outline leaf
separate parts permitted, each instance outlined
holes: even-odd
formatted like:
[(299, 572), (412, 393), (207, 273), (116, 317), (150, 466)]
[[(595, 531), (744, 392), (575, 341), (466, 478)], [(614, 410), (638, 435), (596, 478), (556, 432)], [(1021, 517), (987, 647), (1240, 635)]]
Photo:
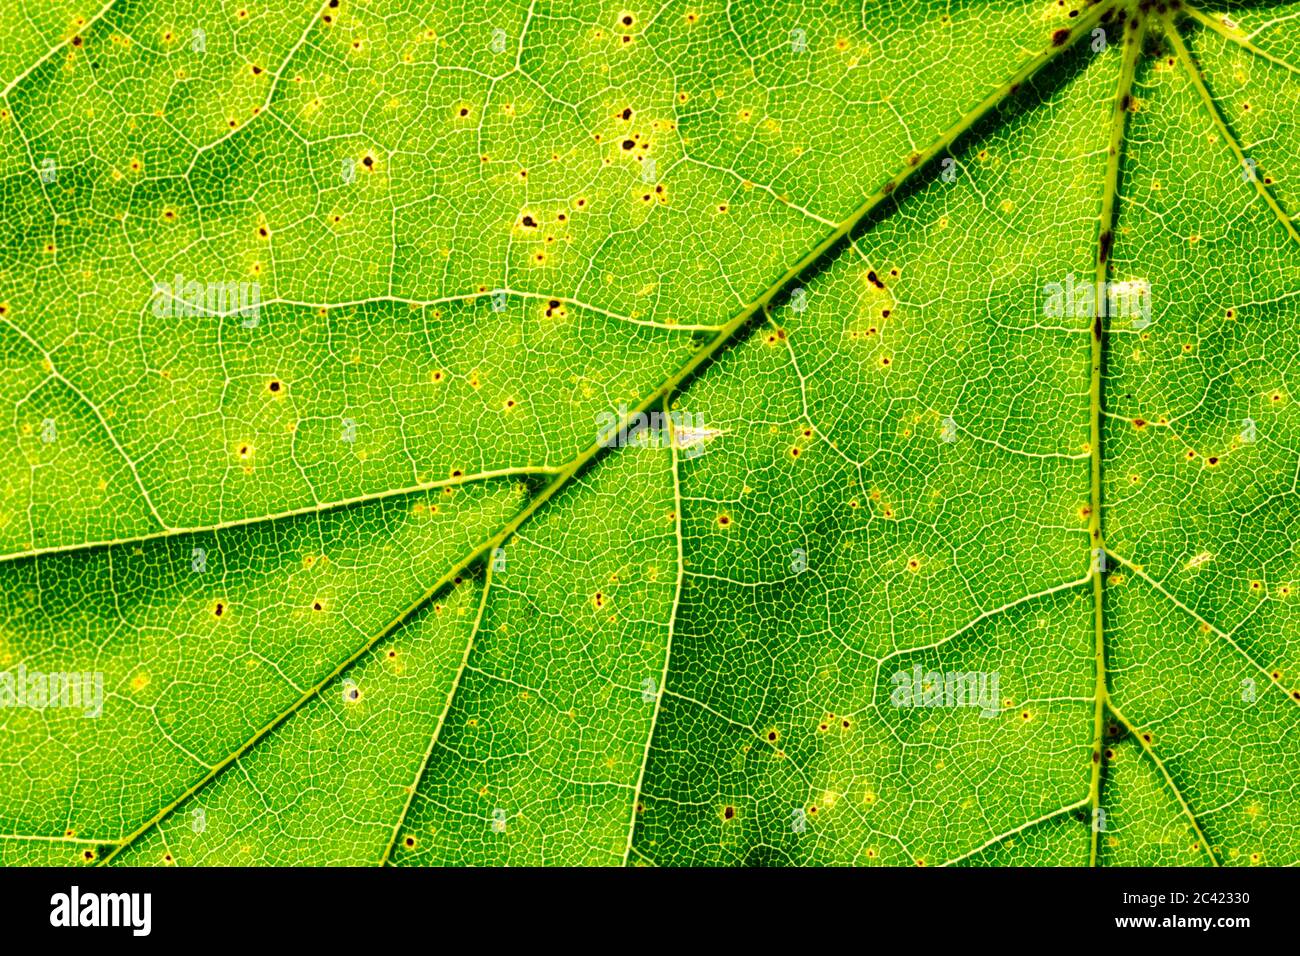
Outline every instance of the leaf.
[(1190, 7), (1183, 2), (824, 4), (681, 4), (639, 9), (534, 1), (477, 13), (331, 0), (309, 12), (292, 3), (206, 4), (182, 16), (148, 4), (22, 6), (0, 16), (0, 400), (12, 407), (0, 482), (0, 859), (9, 864), (636, 864), (1139, 865), (1300, 863), (1297, 628), (1295, 352), (1300, 260), (1291, 162), (1300, 144), (1296, 3)]

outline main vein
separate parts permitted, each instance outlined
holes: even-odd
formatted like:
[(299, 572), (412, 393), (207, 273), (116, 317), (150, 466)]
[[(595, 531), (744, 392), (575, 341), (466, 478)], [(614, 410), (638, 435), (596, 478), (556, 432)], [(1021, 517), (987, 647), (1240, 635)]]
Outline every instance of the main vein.
[(1102, 391), (1105, 337), (1104, 324), (1109, 298), (1100, 291), (1105, 288), (1114, 236), (1121, 157), (1133, 83), (1145, 36), (1145, 21), (1134, 5), (1128, 9), (1129, 18), (1119, 24), (1123, 34), (1123, 57), (1118, 86), (1112, 106), (1106, 170), (1102, 198), (1095, 270), (1097, 293), (1091, 343), (1090, 421), (1090, 535), (1094, 605), (1095, 702), (1089, 801), (1092, 812), (1090, 852), (1090, 866), (1097, 866), (1100, 833), (1103, 827), (1101, 806), (1102, 758), (1107, 692), (1104, 605), (1105, 554), (1103, 537), (1102, 448)]

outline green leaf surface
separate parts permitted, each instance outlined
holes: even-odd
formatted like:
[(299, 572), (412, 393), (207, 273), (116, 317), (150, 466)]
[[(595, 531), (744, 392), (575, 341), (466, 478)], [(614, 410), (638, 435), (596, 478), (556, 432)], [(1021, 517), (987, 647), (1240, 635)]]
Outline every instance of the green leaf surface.
[[(1294, 545), (1300, 460), (1300, 188), (1300, 3), (933, 0), (905, 4), (672, 2), (645, 8), (565, 0), (475, 4), (265, 0), (111, 3), (15, 3), (0, 12), (0, 497), (0, 859), (5, 865), (1284, 865), (1300, 863), (1300, 563)], [(924, 696), (949, 674), (976, 677), (981, 705), (899, 706), (900, 680)], [(26, 692), (63, 674), (86, 675), (87, 700), (43, 702)], [(1053, 309), (1052, 291), (1100, 284), (1104, 294)], [(607, 442), (641, 417), (652, 418), (651, 441)]]

